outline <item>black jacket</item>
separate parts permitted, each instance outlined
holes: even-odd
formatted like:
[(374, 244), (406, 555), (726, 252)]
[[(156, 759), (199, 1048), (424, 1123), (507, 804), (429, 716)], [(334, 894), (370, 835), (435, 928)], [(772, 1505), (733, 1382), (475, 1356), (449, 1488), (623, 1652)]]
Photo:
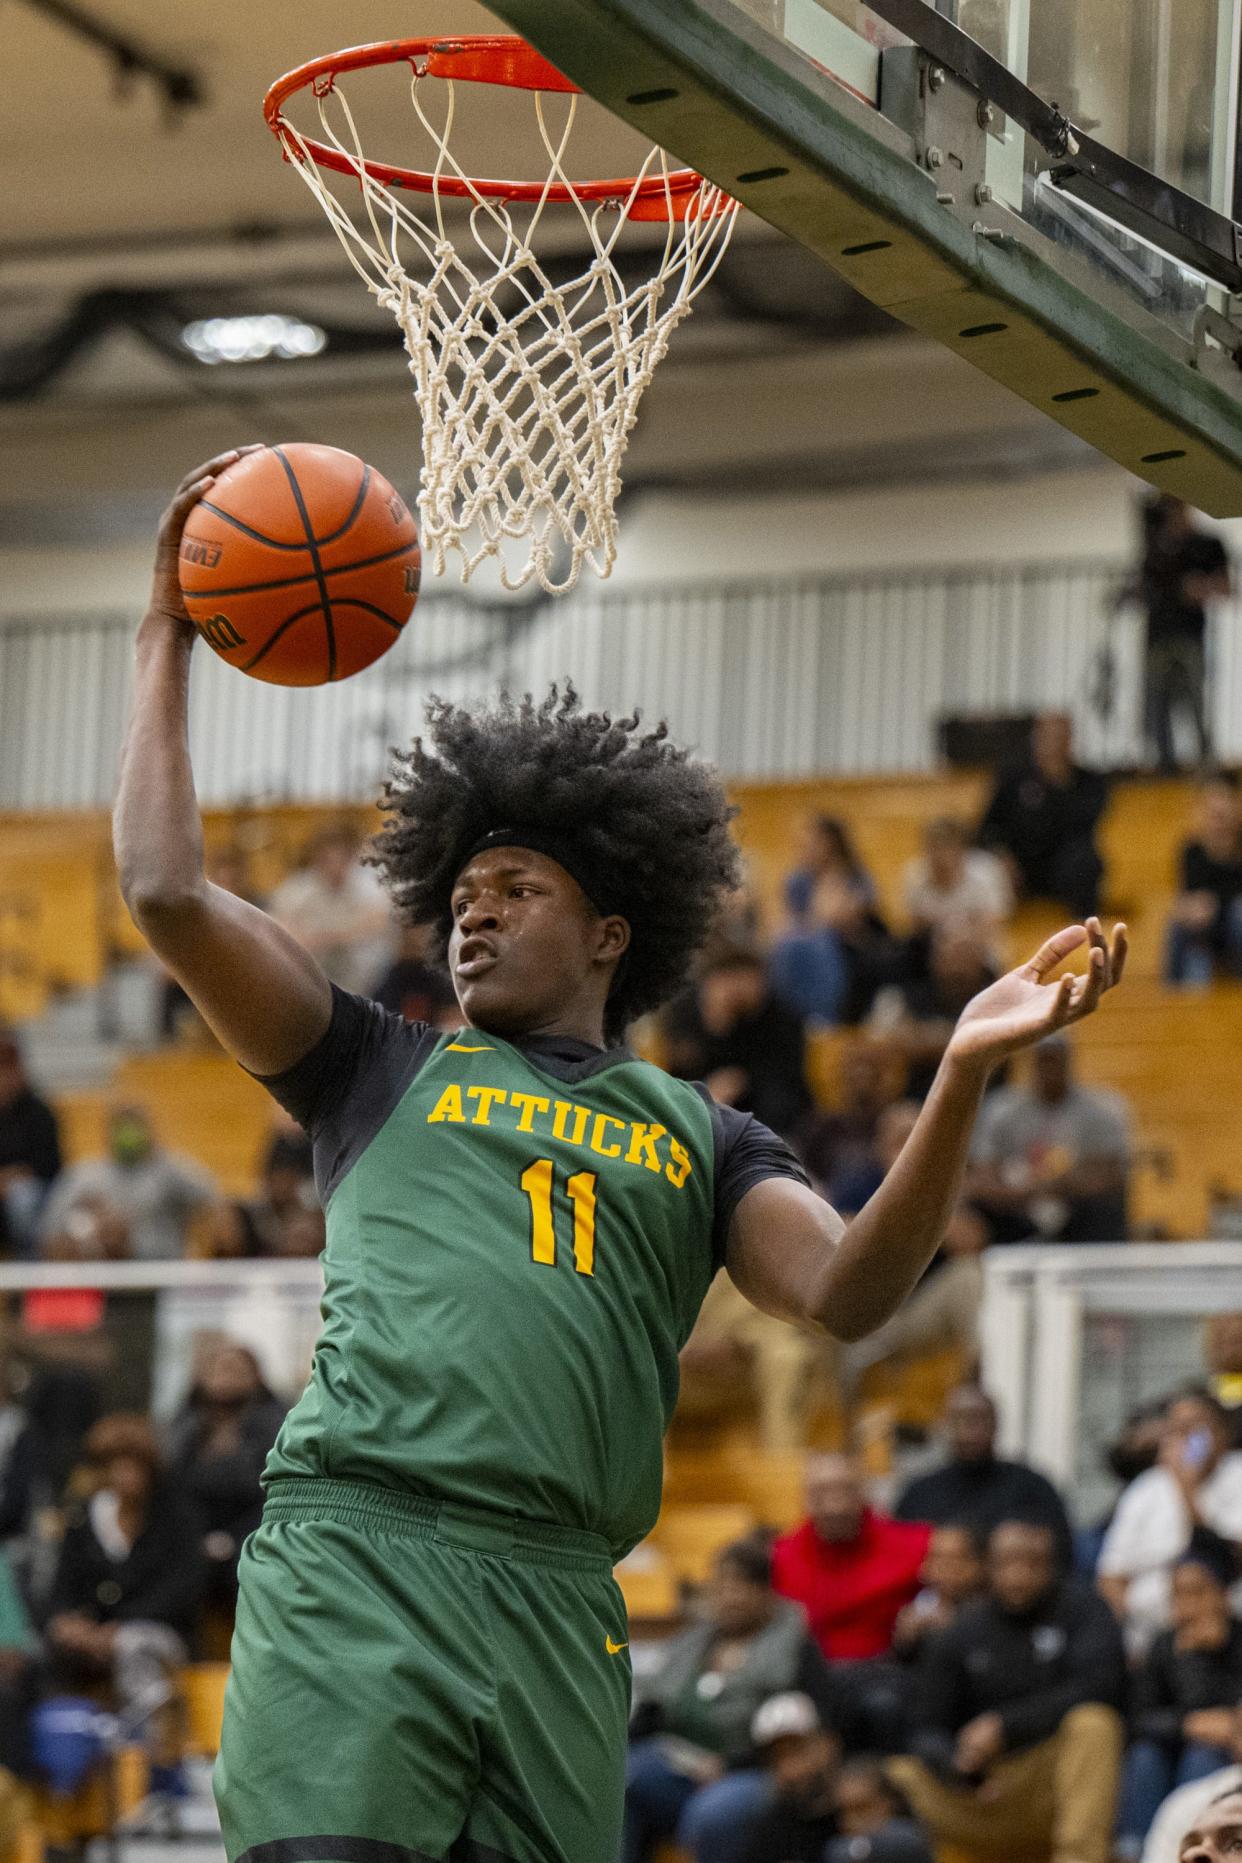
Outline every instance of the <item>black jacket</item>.
[(742, 1854), (741, 1863), (822, 1863), (827, 1845), (838, 1836), (837, 1820), (830, 1814), (803, 1815), (796, 1807), (777, 1800), (758, 1816), (750, 1830), (750, 1840)]
[(1003, 1520), (1016, 1520), (1049, 1527), (1055, 1536), (1059, 1561), (1066, 1572), (1073, 1566), (1074, 1542), (1065, 1507), (1055, 1487), (1041, 1474), (1023, 1464), (992, 1458), (985, 1462), (965, 1463), (952, 1461), (911, 1481), (902, 1493), (893, 1512), (899, 1519), (971, 1526), (984, 1535)]
[(748, 1075), (748, 1089), (737, 1102), (738, 1111), (748, 1112), (784, 1138), (795, 1132), (813, 1104), (805, 1073), (805, 1034), (800, 1016), (771, 996), (753, 1016), (740, 1019), (728, 1033), (717, 1035), (706, 1030), (695, 993), (691, 990), (671, 1003), (665, 1014), (665, 1030), (676, 1053), (670, 1055), (670, 1072), (697, 1081), (725, 1067), (739, 1067)]
[(1039, 1608), (1020, 1617), (1008, 1615), (991, 1599), (966, 1607), (953, 1623), (927, 1646), (919, 1663), (917, 1725), (910, 1749), (939, 1771), (950, 1770), (956, 1734), (980, 1714), (995, 1712), (1002, 1718), (1007, 1752), (1033, 1746), (1051, 1737), (1070, 1710), (1089, 1702), (1125, 1709), (1126, 1665), (1120, 1632), (1109, 1606), (1081, 1581), (1070, 1579), (1058, 1584)]
[(25, 1532), (36, 1497), (36, 1489), (41, 1477), (46, 1480), (47, 1460), (39, 1434), (29, 1420), (0, 1404), (0, 1541)]
[(268, 1390), (244, 1406), (238, 1416), (238, 1448), (226, 1454), (204, 1455), (204, 1438), (210, 1422), (201, 1407), (190, 1400), (174, 1427), (174, 1446), (170, 1460), (175, 1481), (198, 1512), (203, 1533), (227, 1533), (237, 1546), (259, 1524), (263, 1503), (261, 1474), (284, 1418), (286, 1407)]
[(51, 1107), (31, 1090), (25, 1087), (10, 1103), (0, 1109), (0, 1169), (22, 1167), (46, 1185), (58, 1175), (62, 1163), (57, 1118)]
[(1182, 1742), (1182, 1723), (1187, 1715), (1206, 1709), (1235, 1707), (1242, 1700), (1242, 1623), (1231, 1619), (1228, 1641), (1220, 1650), (1177, 1650), (1173, 1630), (1159, 1634), (1134, 1682), (1131, 1721), (1133, 1736), (1177, 1747)]
[[(0, 1108), (0, 1172), (16, 1167), (30, 1172), (46, 1189), (59, 1173), (62, 1161), (57, 1120), (52, 1108), (28, 1088), (23, 1088), (12, 1101)], [(13, 1244), (3, 1207), (0, 1203), (0, 1252), (8, 1252)]]
[(1066, 787), (1051, 786), (1032, 764), (1000, 780), (980, 825), (978, 839), (983, 847), (1004, 849), (1011, 853), (1029, 880), (1045, 868), (1067, 841), (1093, 836), (1108, 799), (1107, 781), (1098, 773), (1076, 766)]
[(204, 1567), (199, 1545), (199, 1527), (194, 1511), (167, 1481), (153, 1491), (147, 1524), (124, 1559), (112, 1560), (95, 1535), (87, 1506), (76, 1506), (69, 1515), (46, 1613), (49, 1619), (61, 1613), (80, 1613), (99, 1623), (155, 1621), (187, 1636), (192, 1629), (203, 1590)]

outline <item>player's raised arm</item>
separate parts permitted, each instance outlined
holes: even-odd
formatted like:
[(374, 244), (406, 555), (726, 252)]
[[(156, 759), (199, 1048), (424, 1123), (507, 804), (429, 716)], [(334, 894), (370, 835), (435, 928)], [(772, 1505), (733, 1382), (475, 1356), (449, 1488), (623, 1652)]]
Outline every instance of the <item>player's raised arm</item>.
[(270, 916), (205, 879), (202, 828), (193, 779), (188, 744), (188, 687), (194, 632), (182, 600), (177, 570), (181, 532), (192, 508), (239, 453), (232, 450), (204, 464), (184, 479), (161, 519), (151, 599), (138, 631), (133, 705), (122, 753), (119, 787), (112, 819), (119, 884), (131, 915), (154, 952), (179, 981), (222, 1043), (244, 1066), (261, 1075), (276, 1074), (306, 1055), (326, 1029), (331, 1011), (330, 984), (314, 960)]
[[(1121, 979), (1127, 948), (1125, 926), (1117, 925), (1110, 944), (1095, 918), (1054, 934), (1029, 961), (980, 993), (963, 1011), (915, 1128), (880, 1188), (848, 1227), (815, 1193), (787, 1180), (770, 1179), (750, 1190), (738, 1206), (730, 1231), (727, 1262), (731, 1277), (756, 1306), (783, 1317), (820, 1324), (836, 1337), (854, 1341), (873, 1331), (897, 1309), (930, 1264), (958, 1197), (976, 1116), (990, 1073), (1009, 1055), (1094, 1012), (1104, 992)], [(1086, 941), (1091, 948), (1086, 976), (1057, 975), (1064, 961)]]

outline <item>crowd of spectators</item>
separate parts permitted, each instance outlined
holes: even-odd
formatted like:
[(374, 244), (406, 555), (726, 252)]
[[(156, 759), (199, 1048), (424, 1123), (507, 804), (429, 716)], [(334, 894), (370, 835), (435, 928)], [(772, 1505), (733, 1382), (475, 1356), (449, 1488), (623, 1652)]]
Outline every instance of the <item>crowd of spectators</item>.
[(150, 1109), (140, 1103), (116, 1104), (106, 1112), (104, 1151), (62, 1166), (57, 1114), (28, 1084), (17, 1041), (0, 1033), (0, 1222), (0, 1256), (12, 1259), (168, 1261), (186, 1258), (315, 1257), (323, 1246), (323, 1215), (314, 1184), (311, 1144), (300, 1128), (277, 1108), (260, 1150), (253, 1195), (230, 1200), (202, 1164), (161, 1144)]
[[(1182, 1834), (1242, 1784), (1242, 1516), (1236, 1519), (1234, 1421), (1208, 1386), (1179, 1392), (1148, 1413), (1156, 1427), (1126, 1446), (1119, 1464), (1130, 1475), (1102, 1541), (1073, 1534), (1061, 1496), (1037, 1470), (997, 1455), (997, 1411), (984, 1390), (965, 1384), (950, 1396), (939, 1457), (882, 1508), (850, 1456), (814, 1452), (805, 1463), (805, 1518), (783, 1535), (759, 1529), (720, 1551), (710, 1580), (673, 1636), (637, 1648), (622, 1863), (642, 1863), (674, 1839), (695, 1863), (928, 1863), (946, 1845), (973, 1857), (1043, 1858), (1065, 1863), (1178, 1863)], [(144, 1415), (108, 1413), (80, 1434), (61, 1491), (50, 1491), (46, 1459), (19, 1446), (39, 1428), (23, 1400), (10, 1401), (0, 1454), (9, 1558), (0, 1560), (0, 1841), (9, 1783), (37, 1777), (71, 1784), (91, 1755), (80, 1734), (101, 1705), (148, 1745), (157, 1790), (180, 1789), (174, 1675), (232, 1618), (239, 1547), (259, 1516), (261, 1470), (284, 1414), (252, 1353), (227, 1337), (204, 1341), (181, 1409), (159, 1433)], [(46, 1527), (50, 1502), (60, 1523), (49, 1563), (12, 1561), (14, 1546)], [(1213, 1324), (1208, 1363), (1233, 1364), (1242, 1315)], [(1238, 1373), (1215, 1368), (1215, 1385)]]
[[(153, 1792), (176, 1798), (185, 1790), (176, 1676), (187, 1659), (225, 1653), (236, 1599), (236, 1573), (241, 1543), (260, 1517), (261, 1472), (286, 1408), (267, 1386), (253, 1353), (224, 1335), (200, 1337), (190, 1387), (167, 1427), (159, 1431), (145, 1413), (78, 1409), (74, 1424), (49, 1393), (61, 1376), (55, 1365), (41, 1368), (18, 1331), (6, 1325), (0, 1410), (0, 1853), (8, 1855), (26, 1781), (68, 1793), (85, 1777), (119, 1727), (125, 1738), (147, 1745)], [(54, 1452), (47, 1431), (62, 1435)]]
[[(935, 1458), (881, 1507), (852, 1457), (815, 1452), (805, 1462), (805, 1518), (781, 1536), (761, 1529), (724, 1548), (683, 1629), (637, 1650), (623, 1863), (640, 1863), (674, 1838), (695, 1863), (926, 1863), (946, 1845), (977, 1857), (1045, 1857), (1066, 1863), (1177, 1863), (1181, 1834), (1242, 1783), (1242, 1461), (1235, 1418), (1216, 1393), (1238, 1394), (1242, 1314), (1218, 1316), (1206, 1336), (1209, 1382), (1148, 1408), (1112, 1454), (1126, 1482), (1102, 1535), (1074, 1534), (1061, 1496), (1038, 1470), (998, 1454), (996, 1406), (974, 1383), (951, 1393)], [(232, 1620), (240, 1545), (259, 1517), (261, 1471), (285, 1411), (248, 1348), (221, 1336), (203, 1340), (182, 1406), (158, 1433), (145, 1415), (107, 1413), (79, 1432), (61, 1485), (52, 1487), (30, 1383), (6, 1375), (0, 1422), (0, 1712), (0, 1828), (8, 1782), (35, 1777), (71, 1783), (91, 1755), (79, 1739), (84, 1720), (103, 1704), (148, 1745), (157, 1789), (180, 1789), (174, 1675)], [(46, 1534), (49, 1502), (60, 1524), (49, 1561), (13, 1557), (30, 1534)]]
[[(183, 1258), (315, 1257), (323, 1247), (323, 1215), (315, 1189), (310, 1141), (295, 1123), (276, 1109), (257, 1162), (253, 1192), (240, 1198), (228, 1197), (201, 1162), (164, 1144), (156, 1110), (136, 1101), (112, 1104), (105, 1113), (103, 1149), (64, 1164), (58, 1113), (30, 1081), (17, 1035), (0, 1027), (0, 1259), (167, 1261)], [(311, 841), (301, 866), (265, 901), (251, 884), (246, 854), (232, 845), (214, 849), (208, 862), (212, 882), (271, 910), (321, 961), (341, 987), (366, 990), (400, 1014), (455, 1025), (455, 1005), (445, 972), (427, 961), (422, 935), (395, 932), (385, 894), (361, 859), (360, 839), (348, 823), (328, 826)], [(155, 1027), (167, 1040), (179, 1037), (194, 1012), (176, 980), (159, 975)]]
[[(812, 1452), (805, 1465), (806, 1518), (784, 1536), (759, 1530), (723, 1551), (690, 1628), (645, 1652), (636, 1673), (623, 1863), (642, 1863), (673, 1837), (695, 1863), (927, 1862), (944, 1848), (966, 1856), (1083, 1863), (1181, 1863), (1191, 1827), (1215, 1828), (1216, 1805), (1242, 1793), (1242, 1527), (1234, 1511), (1235, 1421), (1208, 1385), (1188, 1388), (1144, 1409), (1109, 1455), (1127, 1479), (1104, 1535), (1074, 1532), (1062, 1495), (1037, 1469), (997, 1455), (997, 1410), (985, 1390), (968, 1383), (950, 1395), (938, 1463), (907, 1481), (887, 1512), (872, 1500), (863, 1472), (849, 1456)], [(1208, 1366), (1233, 1365), (1242, 1339), (1242, 1315), (1215, 1320), (1206, 1341)], [(1213, 1369), (1213, 1386), (1237, 1379), (1236, 1371)]]
[(772, 997), (807, 1023), (833, 1027), (865, 1025), (903, 1050), (911, 1071), (911, 1093), (922, 1098), (955, 1016), (968, 996), (995, 977), (1004, 963), (1003, 932), (1019, 899), (1053, 900), (1079, 919), (1098, 911), (1104, 867), (1097, 832), (1109, 796), (1105, 777), (1075, 762), (1072, 723), (1063, 713), (1037, 718), (1024, 759), (998, 776), (990, 799), (977, 822), (945, 816), (930, 821), (920, 853), (901, 876), (903, 927), (897, 932), (884, 916), (878, 890), (856, 847), (849, 825), (836, 816), (816, 816), (806, 827), (800, 858), (784, 882), (785, 920), (765, 957)]

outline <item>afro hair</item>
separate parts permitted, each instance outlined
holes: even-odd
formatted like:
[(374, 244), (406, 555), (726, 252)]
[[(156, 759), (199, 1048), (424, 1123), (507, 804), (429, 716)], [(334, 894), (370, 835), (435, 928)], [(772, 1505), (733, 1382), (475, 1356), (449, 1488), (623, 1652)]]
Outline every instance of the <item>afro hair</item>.
[(733, 812), (717, 773), (668, 741), (666, 724), (642, 731), (637, 713), (624, 719), (585, 710), (569, 683), (538, 701), (503, 694), (495, 709), (471, 711), (434, 697), (427, 704), (427, 731), (408, 752), (399, 752), (380, 804), (387, 819), (372, 843), (370, 858), (383, 875), (399, 912), (410, 922), (432, 925), (447, 943), (452, 888), (469, 852), (488, 834), (511, 823), (577, 842), (592, 870), (608, 873), (615, 909), (631, 924), (631, 948), (615, 976), (605, 1022), (610, 1040), (617, 1040), (633, 1019), (661, 1005), (681, 987), (726, 895), (740, 884), (740, 859), (728, 828)]

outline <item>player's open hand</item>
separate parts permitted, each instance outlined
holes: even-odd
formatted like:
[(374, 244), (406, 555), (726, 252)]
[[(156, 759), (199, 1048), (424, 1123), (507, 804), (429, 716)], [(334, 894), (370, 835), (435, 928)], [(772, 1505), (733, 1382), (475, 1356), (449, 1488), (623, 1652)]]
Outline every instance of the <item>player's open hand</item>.
[(189, 630), (193, 626), (184, 605), (178, 574), (178, 561), (183, 529), (192, 509), (210, 489), (219, 475), (245, 454), (262, 448), (262, 443), (254, 443), (222, 453), (196, 467), (184, 477), (162, 515), (158, 531), (152, 590), (147, 613)]
[[(1097, 917), (1081, 925), (1069, 926), (1050, 937), (1026, 964), (1010, 972), (976, 996), (963, 1011), (948, 1047), (950, 1057), (991, 1065), (1094, 1012), (1105, 992), (1121, 981), (1128, 949), (1126, 926), (1118, 922), (1109, 942)], [(1057, 975), (1063, 963), (1086, 942), (1090, 948), (1086, 973)]]

